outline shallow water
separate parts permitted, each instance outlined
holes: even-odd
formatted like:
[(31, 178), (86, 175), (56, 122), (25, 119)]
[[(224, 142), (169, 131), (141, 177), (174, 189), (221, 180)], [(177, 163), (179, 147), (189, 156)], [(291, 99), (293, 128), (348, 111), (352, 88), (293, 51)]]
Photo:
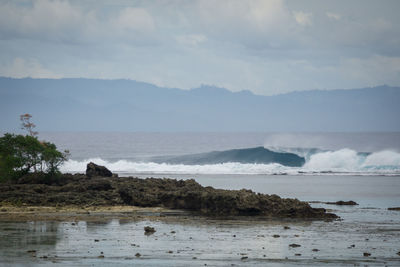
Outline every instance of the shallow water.
[[(364, 209), (356, 207), (345, 207), (333, 210), (344, 219), (332, 222), (258, 221), (198, 219), (185, 219), (167, 222), (160, 220), (126, 221), (112, 220), (106, 223), (81, 222), (26, 222), (22, 223), (8, 222), (0, 222), (0, 230), (2, 237), (0, 243), (0, 264), (7, 266), (17, 266), (21, 265), (42, 266), (56, 264), (66, 266), (74, 265), (87, 266), (99, 265), (110, 266), (132, 265), (139, 266), (186, 266), (191, 265), (224, 266), (237, 265), (241, 266), (256, 265), (280, 266), (285, 265), (309, 265), (316, 266), (320, 265), (337, 266), (342, 265), (395, 266), (400, 264), (400, 256), (395, 254), (400, 251), (400, 212), (390, 211), (383, 209)], [(155, 227), (156, 231), (153, 235), (145, 235), (143, 228), (148, 225)], [(295, 248), (288, 247), (294, 243), (302, 246)], [(364, 252), (372, 253), (369, 257), (362, 256)], [(290, 226), (286, 231), (282, 226)], [(140, 253), (141, 257), (136, 257), (135, 253)], [(104, 254), (104, 258), (98, 257)]]
[[(154, 220), (111, 220), (105, 223), (80, 222), (0, 222), (0, 265), (9, 266), (43, 266), (55, 264), (69, 266), (73, 264), (83, 266), (122, 266), (126, 265), (145, 266), (182, 266), (195, 265), (220, 266), (233, 265), (246, 266), (250, 265), (287, 266), (317, 266), (321, 265), (336, 266), (358, 265), (379, 266), (400, 266), (400, 258), (397, 254), (400, 250), (400, 211), (387, 211), (388, 207), (400, 206), (400, 177), (376, 176), (269, 176), (196, 175), (191, 176), (204, 185), (232, 189), (248, 188), (261, 193), (275, 193), (283, 197), (294, 197), (304, 200), (334, 201), (339, 200), (354, 200), (361, 205), (355, 206), (339, 206), (314, 203), (313, 207), (323, 207), (340, 216), (343, 220), (331, 222), (316, 221), (312, 222), (239, 220), (217, 220), (187, 216), (170, 220), (154, 217)], [(153, 235), (145, 236), (143, 228), (148, 225), (155, 227), (156, 231)], [(293, 242), (302, 246), (295, 248), (288, 247)], [(364, 252), (371, 253), (369, 257), (363, 256)], [(283, 229), (283, 225), (290, 226), (288, 230)], [(135, 253), (140, 253), (141, 257), (136, 257)], [(177, 178), (188, 178), (186, 175)], [(26, 252), (34, 249), (37, 252)]]

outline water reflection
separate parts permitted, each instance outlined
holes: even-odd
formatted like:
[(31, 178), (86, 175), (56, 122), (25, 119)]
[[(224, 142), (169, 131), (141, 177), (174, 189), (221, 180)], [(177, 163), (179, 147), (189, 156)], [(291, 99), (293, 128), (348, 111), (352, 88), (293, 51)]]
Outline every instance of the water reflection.
[[(326, 263), (345, 264), (361, 264), (372, 260), (376, 265), (384, 262), (399, 263), (395, 249), (400, 238), (400, 215), (383, 209), (379, 210), (382, 219), (378, 221), (370, 220), (378, 211), (355, 208), (352, 210), (345, 209), (336, 211), (346, 220), (333, 222), (314, 222), (239, 220), (219, 220), (207, 218), (183, 217), (179, 219), (147, 220), (111, 220), (104, 222), (30, 222), (26, 223), (0, 222), (0, 232), (2, 237), (0, 243), (0, 265), (50, 265), (54, 263), (66, 266), (75, 265), (114, 265), (118, 264), (142, 266), (153, 265), (172, 265), (176, 266), (199, 265), (262, 265), (273, 263), (321, 265)], [(155, 227), (156, 233), (149, 235), (144, 235), (144, 226)], [(363, 252), (370, 252), (374, 255), (367, 259), (363, 257)], [(290, 247), (291, 244), (299, 244), (301, 247)]]

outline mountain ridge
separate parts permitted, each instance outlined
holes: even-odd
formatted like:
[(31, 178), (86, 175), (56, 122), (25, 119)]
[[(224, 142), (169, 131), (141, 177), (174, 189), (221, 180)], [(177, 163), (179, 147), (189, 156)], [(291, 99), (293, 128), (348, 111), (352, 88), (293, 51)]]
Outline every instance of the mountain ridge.
[(80, 78), (42, 79), (24, 78), (20, 79), (0, 77), (0, 112), (4, 115), (0, 117), (1, 131), (14, 131), (18, 129), (19, 115), (23, 113), (31, 113), (40, 129), (47, 131), (216, 131), (371, 131), (400, 131), (400, 125), (398, 121), (400, 97), (400, 87), (383, 86), (353, 89), (317, 90), (297, 91), (271, 96), (258, 95), (248, 91), (233, 92), (224, 88), (206, 85), (189, 90), (159, 87), (151, 84), (132, 80), (105, 80)]

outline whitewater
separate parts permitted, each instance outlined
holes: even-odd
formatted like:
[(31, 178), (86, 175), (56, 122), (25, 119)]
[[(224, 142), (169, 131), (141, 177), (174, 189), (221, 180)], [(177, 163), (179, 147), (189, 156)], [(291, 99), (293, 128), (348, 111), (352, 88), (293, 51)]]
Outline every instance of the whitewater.
[[(127, 175), (142, 174), (250, 174), (263, 174), (282, 175), (286, 174), (295, 175), (333, 175), (337, 174), (362, 175), (400, 175), (400, 153), (388, 150), (371, 153), (370, 154), (362, 153), (346, 148), (334, 151), (326, 151), (309, 154), (305, 157), (306, 163), (300, 167), (290, 167), (275, 163), (263, 164), (253, 163), (226, 162), (215, 164), (175, 164), (127, 160), (123, 159), (111, 161), (100, 158), (89, 158), (81, 160), (70, 159), (60, 168), (64, 172), (85, 172), (87, 162), (95, 162), (101, 165), (107, 166), (110, 170), (123, 176)], [(288, 151), (293, 151), (296, 149), (288, 149)], [(282, 147), (279, 151), (285, 151)]]

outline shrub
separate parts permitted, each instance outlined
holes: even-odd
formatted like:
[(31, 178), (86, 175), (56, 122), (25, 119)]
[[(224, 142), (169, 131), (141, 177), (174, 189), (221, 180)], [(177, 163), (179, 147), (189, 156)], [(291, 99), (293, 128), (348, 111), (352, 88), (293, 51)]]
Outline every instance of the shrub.
[(28, 135), (25, 136), (6, 133), (3, 137), (0, 137), (0, 180), (4, 181), (11, 179), (16, 179), (30, 172), (43, 173), (53, 176), (59, 173), (58, 167), (67, 159), (68, 152), (59, 152), (54, 144), (47, 142), (42, 142), (37, 139), (37, 137)]

